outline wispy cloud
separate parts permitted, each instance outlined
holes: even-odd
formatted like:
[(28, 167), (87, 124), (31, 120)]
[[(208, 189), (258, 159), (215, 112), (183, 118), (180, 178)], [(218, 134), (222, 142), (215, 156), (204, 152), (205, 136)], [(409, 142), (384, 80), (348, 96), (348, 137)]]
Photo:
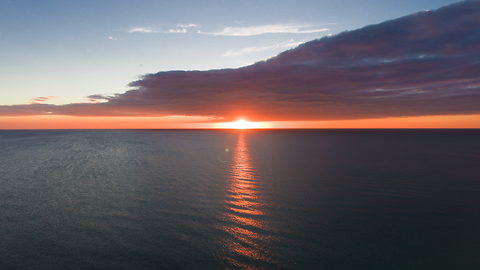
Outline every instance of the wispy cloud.
[(168, 33), (187, 33), (187, 29), (183, 28), (185, 29), (169, 29)]
[[(305, 43), (265, 61), (241, 68), (204, 71), (171, 71), (145, 75), (138, 80), (130, 83), (131, 90), (111, 96), (95, 95), (90, 96), (94, 101), (103, 99), (107, 102), (58, 105), (38, 104), (0, 106), (0, 115), (26, 115), (43, 114), (117, 116), (141, 116), (196, 115), (222, 117), (230, 120), (238, 115), (248, 115), (251, 120), (322, 120), (376, 118), (407, 116), (467, 114), (480, 114), (480, 37), (477, 32), (480, 27), (480, 1), (463, 1), (437, 10), (417, 13), (401, 18)], [(251, 48), (236, 53), (244, 53), (267, 49), (262, 47)]]
[(154, 30), (154, 29), (143, 27), (139, 27), (133, 28), (127, 31), (129, 33), (187, 33), (189, 32), (188, 29), (194, 27), (199, 27), (199, 25), (190, 23), (191, 24), (180, 24), (180, 23), (176, 25), (181, 28), (179, 29), (170, 29), (167, 31)]
[(136, 27), (138, 28), (133, 28), (127, 31), (129, 33), (159, 33), (159, 31), (153, 30), (149, 28), (141, 27)]
[(28, 102), (31, 104), (41, 104), (41, 103), (54, 98), (59, 98), (55, 96), (46, 96), (42, 97), (44, 96), (40, 97), (33, 98)]
[(190, 23), (188, 24), (179, 24), (181, 23), (177, 24), (178, 27), (187, 28), (193, 27), (197, 27), (200, 25)]
[(127, 31), (129, 33), (135, 33), (152, 34), (156, 33), (173, 34), (184, 34), (189, 32), (188, 28), (196, 27), (200, 27), (198, 26), (200, 25), (191, 23), (187, 24), (182, 24), (180, 23), (176, 25), (181, 28), (179, 29), (169, 29), (166, 31), (155, 30), (150, 28), (143, 27), (139, 27), (133, 28)]
[(90, 102), (98, 103), (103, 102), (105, 102), (119, 95), (117, 94), (110, 95), (100, 94), (93, 94), (95, 95), (90, 95), (86, 97)]
[(190, 23), (188, 24), (180, 24), (180, 23), (176, 25), (182, 29), (170, 29), (169, 28), (168, 33), (189, 33), (189, 32), (188, 28), (199, 27), (199, 25)]
[(289, 42), (277, 44), (276, 45), (266, 46), (247, 47), (239, 50), (232, 50), (234, 49), (229, 50), (222, 55), (227, 57), (234, 56), (238, 56), (243, 55), (260, 52), (278, 49), (280, 48), (285, 49), (287, 49), (295, 47), (303, 43), (304, 42), (295, 42), (292, 38)]
[(214, 32), (206, 32), (198, 31), (198, 33), (203, 34), (213, 35), (234, 36), (251, 36), (264, 34), (275, 33), (292, 33), (299, 34), (314, 33), (326, 31), (330, 29), (324, 28), (313, 28), (312, 26), (304, 25), (293, 25), (278, 24), (274, 25), (268, 25), (245, 27), (227, 27), (220, 31)]

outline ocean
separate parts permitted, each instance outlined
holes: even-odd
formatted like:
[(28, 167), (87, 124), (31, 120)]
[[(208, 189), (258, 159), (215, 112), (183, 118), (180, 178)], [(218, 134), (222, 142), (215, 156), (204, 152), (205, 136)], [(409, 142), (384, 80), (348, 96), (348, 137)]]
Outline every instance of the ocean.
[(480, 130), (24, 130), (12, 131), (2, 130), (0, 137), (0, 269), (436, 269), (480, 269)]

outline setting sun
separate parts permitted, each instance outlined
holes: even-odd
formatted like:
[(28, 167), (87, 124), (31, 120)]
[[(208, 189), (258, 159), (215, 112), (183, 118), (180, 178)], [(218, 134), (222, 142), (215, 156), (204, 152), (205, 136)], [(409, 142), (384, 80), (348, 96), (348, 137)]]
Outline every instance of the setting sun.
[(215, 127), (219, 128), (236, 129), (250, 129), (261, 128), (265, 128), (267, 127), (264, 123), (260, 122), (251, 122), (247, 121), (244, 119), (240, 119), (235, 122), (220, 123)]
[(239, 119), (238, 121), (233, 123), (234, 124), (233, 127), (237, 129), (243, 129), (250, 128), (250, 125), (253, 123), (248, 122), (243, 119)]

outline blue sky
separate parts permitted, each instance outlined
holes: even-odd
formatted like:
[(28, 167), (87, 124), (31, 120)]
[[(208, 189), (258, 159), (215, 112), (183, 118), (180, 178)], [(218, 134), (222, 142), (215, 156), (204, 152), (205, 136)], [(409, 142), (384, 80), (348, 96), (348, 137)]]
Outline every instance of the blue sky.
[(396, 18), (427, 9), (434, 9), (456, 2), (446, 0), (424, 1), (415, 0), (401, 1), (372, 0), (368, 1), (339, 0), (312, 1), (8, 1), (0, 1), (0, 78), (1, 84), (0, 101), (1, 105), (24, 104), (35, 102), (44, 102), (52, 104), (80, 103), (88, 101), (87, 95), (122, 93), (129, 89), (127, 84), (138, 79), (142, 74), (173, 70), (205, 70), (242, 67), (270, 57), (304, 42)]

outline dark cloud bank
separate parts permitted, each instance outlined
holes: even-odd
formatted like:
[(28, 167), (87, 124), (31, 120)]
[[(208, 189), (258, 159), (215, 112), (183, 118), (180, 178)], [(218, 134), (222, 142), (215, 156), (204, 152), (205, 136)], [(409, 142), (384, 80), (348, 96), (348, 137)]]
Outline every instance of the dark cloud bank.
[(71, 104), (59, 106), (43, 104), (0, 106), (0, 115), (15, 115), (46, 114), (115, 116), (200, 115), (224, 117), (229, 119), (238, 115), (249, 115), (251, 120), (317, 120), (346, 119), (453, 114), (480, 114), (480, 1), (465, 1), (432, 11), (421, 12), (397, 19), (309, 42), (266, 61), (242, 68), (205, 71), (172, 71), (144, 75), (140, 80), (129, 83), (133, 90), (110, 97), (99, 95), (89, 96), (91, 100), (104, 99), (108, 102), (95, 104)]

